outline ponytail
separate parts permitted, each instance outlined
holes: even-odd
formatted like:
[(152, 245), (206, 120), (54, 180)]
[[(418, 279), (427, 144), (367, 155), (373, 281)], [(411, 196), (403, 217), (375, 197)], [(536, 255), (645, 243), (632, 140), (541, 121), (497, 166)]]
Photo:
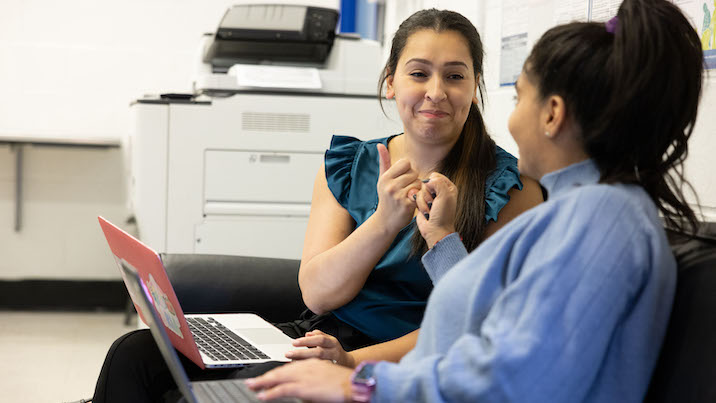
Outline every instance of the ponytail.
[(619, 8), (616, 20), (607, 25), (600, 23), (574, 23), (556, 27), (545, 33), (535, 46), (525, 65), (528, 77), (536, 84), (542, 97), (558, 95), (565, 99), (567, 111), (581, 128), (581, 140), (585, 150), (599, 168), (602, 183), (630, 183), (642, 186), (660, 210), (668, 227), (683, 231), (696, 229), (697, 218), (685, 199), (683, 189), (690, 186), (683, 173), (683, 162), (688, 154), (688, 141), (694, 127), (702, 85), (703, 57), (700, 40), (694, 29), (678, 7), (667, 1), (625, 0)]

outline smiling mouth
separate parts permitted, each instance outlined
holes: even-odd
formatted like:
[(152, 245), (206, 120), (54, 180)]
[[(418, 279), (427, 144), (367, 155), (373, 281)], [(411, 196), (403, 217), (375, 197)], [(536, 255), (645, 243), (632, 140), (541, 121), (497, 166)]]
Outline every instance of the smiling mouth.
[(424, 116), (430, 118), (440, 118), (448, 116), (448, 113), (443, 111), (437, 110), (420, 110), (419, 113)]

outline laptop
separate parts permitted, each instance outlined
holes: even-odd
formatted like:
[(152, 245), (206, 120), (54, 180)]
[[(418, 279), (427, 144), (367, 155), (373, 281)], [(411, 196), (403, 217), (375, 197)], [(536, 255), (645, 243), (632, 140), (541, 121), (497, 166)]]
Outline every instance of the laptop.
[[(183, 397), (179, 402), (191, 403), (260, 402), (255, 393), (247, 387), (243, 380), (237, 379), (214, 381), (190, 382), (176, 352), (172, 346), (166, 329), (162, 322), (161, 316), (154, 307), (150, 293), (140, 278), (139, 273), (121, 258), (119, 262), (121, 273), (131, 297), (149, 327), (159, 349)], [(272, 402), (299, 402), (299, 399), (279, 399)]]
[[(172, 345), (202, 369), (236, 367), (244, 365), (272, 361), (291, 361), (285, 357), (285, 353), (296, 348), (291, 344), (293, 340), (278, 329), (257, 315), (248, 313), (184, 315), (159, 255), (155, 251), (102, 217), (97, 217), (114, 257), (121, 269), (122, 263), (135, 269), (139, 277), (151, 296), (151, 300)], [(149, 326), (148, 319), (139, 308), (135, 295), (129, 293), (143, 322)], [(124, 271), (120, 270), (128, 289), (129, 284)]]

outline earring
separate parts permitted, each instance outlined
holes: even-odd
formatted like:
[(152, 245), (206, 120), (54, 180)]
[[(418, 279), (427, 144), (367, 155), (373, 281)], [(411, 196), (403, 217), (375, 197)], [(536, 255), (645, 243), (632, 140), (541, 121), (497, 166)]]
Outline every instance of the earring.
[(550, 132), (546, 131), (545, 134), (545, 136), (550, 137), (551, 137), (551, 136)]

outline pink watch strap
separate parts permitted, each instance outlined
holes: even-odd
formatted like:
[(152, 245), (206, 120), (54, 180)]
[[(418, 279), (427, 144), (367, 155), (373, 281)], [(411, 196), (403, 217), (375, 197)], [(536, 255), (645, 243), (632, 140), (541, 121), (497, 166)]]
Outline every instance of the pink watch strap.
[(359, 378), (359, 374), (364, 370), (366, 366), (374, 366), (377, 362), (369, 361), (365, 361), (360, 364), (353, 373), (351, 377), (351, 381), (352, 401), (363, 403), (370, 402), (371, 398), (376, 386), (375, 378), (372, 375), (368, 378)]

